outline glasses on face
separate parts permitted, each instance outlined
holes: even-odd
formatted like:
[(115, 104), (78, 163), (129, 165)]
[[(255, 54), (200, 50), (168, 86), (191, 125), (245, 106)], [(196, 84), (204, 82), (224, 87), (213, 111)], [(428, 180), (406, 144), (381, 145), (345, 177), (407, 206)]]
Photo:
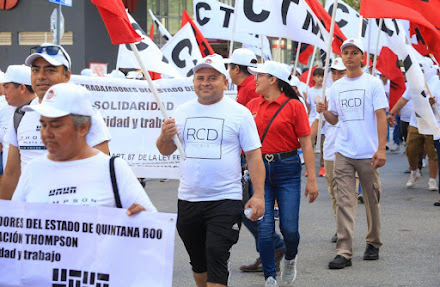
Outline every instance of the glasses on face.
[(65, 58), (70, 65), (70, 61), (66, 55), (64, 49), (58, 46), (35, 46), (30, 49), (30, 54), (39, 53), (45, 53), (52, 56), (57, 55), (60, 50), (61, 52), (61, 53)]
[(255, 76), (255, 80), (259, 80), (257, 79), (262, 76), (272, 77), (270, 74), (266, 73), (257, 73)]

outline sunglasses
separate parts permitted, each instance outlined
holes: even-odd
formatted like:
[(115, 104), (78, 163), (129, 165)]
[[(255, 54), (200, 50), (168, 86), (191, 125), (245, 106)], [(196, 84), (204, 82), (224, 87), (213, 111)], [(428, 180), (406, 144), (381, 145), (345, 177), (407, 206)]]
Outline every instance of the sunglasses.
[(46, 54), (53, 56), (58, 54), (61, 50), (61, 53), (65, 58), (70, 65), (70, 61), (66, 55), (64, 49), (58, 46), (35, 46), (30, 49), (30, 54), (38, 53), (42, 53), (46, 52)]

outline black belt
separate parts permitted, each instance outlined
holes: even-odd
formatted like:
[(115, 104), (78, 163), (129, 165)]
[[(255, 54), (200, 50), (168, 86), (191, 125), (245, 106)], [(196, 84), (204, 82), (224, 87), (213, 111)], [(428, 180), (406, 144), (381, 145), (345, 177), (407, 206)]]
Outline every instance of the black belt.
[(291, 151), (279, 153), (264, 154), (263, 156), (263, 160), (267, 161), (269, 163), (273, 161), (280, 161), (286, 158), (298, 155), (298, 154), (297, 150), (292, 150), (294, 151)]

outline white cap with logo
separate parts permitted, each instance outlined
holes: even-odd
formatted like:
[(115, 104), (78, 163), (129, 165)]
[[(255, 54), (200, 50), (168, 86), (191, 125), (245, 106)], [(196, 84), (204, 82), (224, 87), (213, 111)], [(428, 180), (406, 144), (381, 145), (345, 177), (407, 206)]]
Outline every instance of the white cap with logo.
[(22, 84), (30, 86), (31, 84), (31, 68), (27, 66), (23, 65), (10, 65), (7, 69), (5, 74), (1, 77), (0, 78), (0, 84), (9, 83), (13, 83)]
[(69, 69), (70, 71), (71, 67), (71, 60), (69, 55), (66, 51), (62, 46), (48, 43), (45, 43), (39, 46), (31, 48), (32, 54), (26, 58), (25, 63), (26, 65), (31, 66), (35, 59), (41, 57), (54, 66), (58, 66), (63, 65)]
[(195, 73), (199, 70), (203, 68), (210, 68), (214, 69), (222, 74), (227, 77), (228, 75), (225, 67), (224, 60), (222, 56), (218, 54), (212, 54), (214, 55), (209, 55), (198, 61), (198, 62), (195, 67), (194, 65), (193, 72)]
[(331, 65), (330, 68), (332, 69), (341, 71), (346, 70), (346, 68), (344, 64), (343, 63), (342, 59), (339, 57), (333, 60)]
[(250, 50), (246, 48), (239, 48), (235, 50), (234, 50), (230, 58), (224, 60), (225, 63), (229, 64), (229, 63), (238, 65), (243, 66), (253, 67), (257, 67), (258, 62), (255, 53)]
[(53, 86), (46, 92), (42, 101), (41, 104), (35, 105), (29, 105), (22, 108), (25, 111), (36, 111), (41, 115), (50, 118), (56, 118), (65, 116), (72, 114), (87, 116), (94, 116), (94, 111), (90, 101), (90, 92), (85, 88), (79, 85), (68, 83), (61, 83)]
[(280, 62), (270, 61), (266, 61), (265, 63), (261, 64), (259, 64), (257, 68), (249, 67), (248, 70), (251, 74), (255, 75), (259, 73), (264, 73), (269, 74), (289, 84), (290, 84), (291, 74), (291, 73), (288, 67), (284, 64), (278, 63)]
[(344, 49), (345, 48), (351, 46), (353, 46), (357, 48), (363, 53), (364, 53), (363, 45), (360, 39), (352, 38), (348, 38), (350, 39), (345, 40), (341, 46), (341, 53)]

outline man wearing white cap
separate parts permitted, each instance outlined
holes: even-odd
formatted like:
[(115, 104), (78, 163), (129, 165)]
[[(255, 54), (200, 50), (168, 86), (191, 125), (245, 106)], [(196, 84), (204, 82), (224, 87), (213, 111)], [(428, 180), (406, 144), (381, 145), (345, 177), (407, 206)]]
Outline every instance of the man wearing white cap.
[[(127, 214), (132, 215), (144, 210), (148, 212), (156, 212), (156, 209), (139, 183), (131, 169), (124, 160), (117, 158), (110, 164), (110, 157), (88, 145), (86, 138), (92, 123), (92, 118), (95, 113), (89, 100), (90, 94), (86, 89), (78, 85), (63, 83), (52, 86), (46, 93), (41, 104), (25, 106), (24, 110), (30, 112), (34, 111), (40, 116), (41, 130), (41, 138), (48, 151), (48, 155), (43, 155), (31, 160), (24, 169), (12, 199), (19, 201), (76, 205), (101, 206), (127, 208)], [(114, 169), (114, 174), (109, 168), (113, 163)], [(117, 189), (112, 183), (115, 177)]]
[[(8, 160), (0, 190), (0, 199), (11, 199), (13, 193), (20, 177), (21, 171), (30, 160), (36, 157), (48, 153), (41, 139), (39, 117), (38, 113), (26, 112), (22, 117), (16, 131), (13, 127), (8, 129), (5, 139), (10, 145)], [(70, 80), (71, 70), (71, 61), (69, 56), (62, 46), (50, 44), (41, 44), (43, 45), (31, 48), (31, 55), (26, 58), (25, 64), (31, 67), (31, 80), (32, 88), (37, 96), (29, 105), (38, 105), (42, 100), (46, 91), (52, 86), (59, 83), (65, 83)], [(110, 138), (110, 134), (102, 118), (97, 111), (92, 118), (92, 124), (86, 138), (89, 145), (95, 147), (105, 153), (109, 154), (108, 145)]]
[(329, 264), (329, 269), (341, 269), (352, 265), (351, 259), (353, 252), (353, 238), (356, 206), (355, 179), (355, 172), (358, 173), (364, 199), (367, 214), (368, 232), (366, 239), (367, 245), (363, 260), (379, 260), (379, 249), (382, 244), (380, 237), (380, 202), (381, 188), (378, 168), (384, 165), (386, 161), (386, 154), (385, 150), (387, 129), (385, 109), (389, 106), (381, 81), (362, 71), (361, 64), (364, 58), (362, 43), (357, 39), (347, 39), (341, 47), (342, 59), (346, 69), (346, 76), (335, 82), (330, 93), (328, 110), (323, 106), (325, 119), (332, 125), (339, 123), (340, 128), (335, 143), (334, 184), (334, 191), (337, 207), (336, 211), (337, 231), (338, 239), (336, 245), (337, 255)]
[(255, 54), (251, 50), (244, 48), (239, 48), (234, 51), (229, 59), (224, 62), (229, 64), (228, 71), (232, 81), (237, 87), (238, 93), (236, 98), (237, 102), (245, 106), (251, 100), (259, 96), (255, 91), (256, 86), (255, 85), (254, 76), (250, 74), (247, 68), (250, 67), (257, 67), (257, 58)]
[(226, 77), (227, 73), (222, 57), (216, 54), (202, 58), (193, 69), (194, 73), (193, 83), (197, 98), (180, 106), (174, 113), (174, 119), (166, 119), (162, 127), (162, 132), (156, 143), (160, 152), (165, 155), (171, 155), (177, 148), (172, 138), (178, 132), (187, 158), (180, 163), (180, 183), (178, 191), (178, 214), (177, 229), (190, 257), (195, 280), (198, 287), (228, 286), (228, 263), (231, 248), (238, 240), (243, 215), (241, 173), (241, 151), (245, 151), (249, 172), (254, 186), (254, 194), (244, 208), (251, 208), (250, 220), (256, 220), (264, 214), (264, 184), (265, 172), (260, 149), (261, 145), (255, 123), (249, 110), (223, 94), (228, 82)]
[[(21, 107), (26, 104), (29, 104), (36, 96), (31, 87), (31, 72), (30, 67), (23, 65), (10, 65), (4, 75), (0, 80), (0, 86), (3, 84), (6, 104), (2, 105), (0, 109), (0, 140), (2, 148), (2, 168), (4, 169), (6, 165), (9, 147), (9, 144), (3, 140), (12, 120), (17, 123), (21, 117), (22, 112)], [(12, 113), (15, 116), (12, 118)]]

